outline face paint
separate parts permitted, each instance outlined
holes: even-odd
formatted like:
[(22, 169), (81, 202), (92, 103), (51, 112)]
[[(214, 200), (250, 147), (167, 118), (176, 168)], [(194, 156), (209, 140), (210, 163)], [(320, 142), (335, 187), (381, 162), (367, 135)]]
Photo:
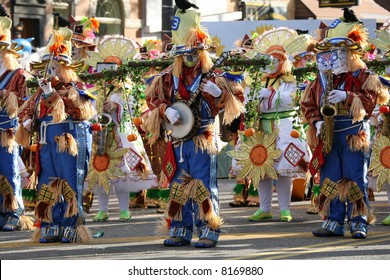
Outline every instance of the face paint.
[(348, 71), (346, 63), (346, 50), (345, 48), (341, 48), (339, 49), (320, 53), (316, 55), (317, 62), (317, 66), (320, 72), (331, 70), (333, 74), (337, 75), (341, 73), (346, 72)]

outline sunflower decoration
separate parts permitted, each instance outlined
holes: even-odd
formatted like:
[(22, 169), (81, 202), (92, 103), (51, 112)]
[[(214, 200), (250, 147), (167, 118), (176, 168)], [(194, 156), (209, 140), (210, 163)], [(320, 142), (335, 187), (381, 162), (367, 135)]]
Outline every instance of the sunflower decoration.
[(380, 136), (375, 142), (372, 149), (372, 156), (369, 168), (369, 171), (372, 171), (372, 177), (377, 177), (378, 175), (377, 182), (377, 189), (379, 193), (382, 189), (385, 183), (390, 183), (390, 137)]
[(245, 179), (246, 178), (251, 179), (255, 188), (258, 186), (259, 182), (267, 178), (272, 179), (277, 179), (277, 174), (274, 168), (274, 160), (278, 159), (281, 155), (282, 151), (276, 148), (276, 141), (279, 131), (278, 129), (270, 134), (267, 134), (262, 131), (258, 131), (253, 135), (249, 137), (244, 137), (240, 135), (242, 142), (237, 149), (227, 152), (228, 155), (236, 160), (241, 169), (237, 176), (237, 180)]
[(110, 182), (119, 180), (126, 177), (126, 174), (121, 170), (120, 166), (123, 160), (124, 156), (130, 150), (127, 148), (118, 148), (116, 141), (114, 141), (112, 134), (107, 136), (107, 143), (112, 143), (106, 147), (108, 148), (102, 153), (99, 153), (97, 145), (94, 145), (93, 150), (93, 156), (90, 162), (89, 170), (87, 178), (89, 190), (92, 190), (94, 186), (102, 186), (107, 193), (109, 192), (110, 188)]

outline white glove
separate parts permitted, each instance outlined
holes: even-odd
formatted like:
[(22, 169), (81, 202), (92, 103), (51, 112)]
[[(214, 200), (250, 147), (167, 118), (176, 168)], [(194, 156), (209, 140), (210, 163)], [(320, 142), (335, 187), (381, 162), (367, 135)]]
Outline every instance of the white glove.
[(324, 121), (318, 121), (315, 123), (316, 131), (316, 135), (317, 137), (320, 136), (321, 132), (321, 129), (324, 124)]
[(214, 83), (210, 81), (207, 81), (205, 85), (204, 83), (203, 90), (203, 91), (208, 93), (214, 97), (218, 98), (222, 93), (222, 90)]
[(268, 99), (270, 96), (272, 92), (270, 89), (266, 88), (262, 88), (258, 93), (258, 96), (261, 100), (261, 98)]
[(28, 131), (32, 130), (31, 129), (32, 121), (31, 119), (26, 119), (23, 123), (23, 127)]
[(53, 92), (51, 84), (51, 81), (47, 81), (46, 79), (42, 78), (41, 77), (38, 81), (39, 87), (41, 87), (43, 91), (45, 96), (48, 96)]
[(329, 94), (328, 101), (333, 104), (335, 104), (345, 100), (347, 96), (347, 95), (345, 91), (337, 90), (332, 90)]
[(180, 118), (180, 115), (178, 111), (172, 108), (168, 107), (165, 112), (165, 114), (171, 124), (175, 124)]

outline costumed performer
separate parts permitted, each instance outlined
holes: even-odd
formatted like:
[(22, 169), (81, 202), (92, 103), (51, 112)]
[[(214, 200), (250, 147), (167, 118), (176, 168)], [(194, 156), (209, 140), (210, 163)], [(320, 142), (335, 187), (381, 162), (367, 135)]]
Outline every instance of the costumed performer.
[(17, 132), (17, 138), (24, 147), (29, 145), (28, 134), (33, 132), (38, 146), (36, 160), (36, 174), (38, 178), (38, 201), (36, 206), (35, 215), (40, 222), (41, 228), (37, 230), (32, 239), (41, 243), (58, 242), (68, 243), (89, 240), (91, 236), (89, 230), (85, 225), (85, 218), (82, 206), (82, 197), (84, 181), (87, 173), (92, 141), (92, 136), (89, 120), (96, 114), (93, 102), (94, 98), (86, 89), (75, 69), (81, 66), (81, 63), (72, 64), (71, 53), (71, 46), (72, 30), (62, 27), (57, 29), (53, 29), (53, 33), (47, 45), (41, 62), (33, 63), (32, 68), (44, 68), (43, 77), (38, 79), (39, 87), (36, 92), (25, 104), (19, 115), (21, 125)]
[[(172, 141), (167, 144), (167, 149), (163, 164), (163, 170), (170, 183), (170, 200), (167, 206), (166, 213), (167, 219), (163, 221), (164, 228), (169, 228), (170, 237), (164, 240), (164, 245), (169, 247), (189, 245), (193, 235), (194, 226), (196, 226), (198, 239), (194, 245), (198, 248), (208, 248), (216, 246), (221, 230), (222, 220), (219, 214), (218, 189), (217, 182), (217, 161), (216, 132), (214, 128), (215, 115), (224, 107), (224, 123), (230, 123), (244, 111), (243, 98), (243, 90), (241, 86), (242, 76), (222, 71), (214, 67), (210, 55), (207, 50), (211, 42), (210, 35), (200, 26), (200, 13), (193, 10), (186, 10), (185, 14), (178, 10), (172, 22), (173, 38), (174, 45), (172, 52), (174, 56), (174, 63), (157, 75), (150, 78), (146, 90), (146, 97), (150, 111), (143, 125), (143, 129), (151, 134), (151, 142), (160, 138), (171, 137)], [(179, 111), (178, 106), (187, 108), (186, 112)], [(185, 121), (194, 116), (194, 123)]]

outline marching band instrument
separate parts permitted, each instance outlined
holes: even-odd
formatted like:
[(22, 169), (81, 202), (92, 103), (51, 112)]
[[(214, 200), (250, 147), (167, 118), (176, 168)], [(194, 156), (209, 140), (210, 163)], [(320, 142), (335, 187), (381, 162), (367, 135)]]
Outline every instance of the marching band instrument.
[[(189, 139), (195, 136), (197, 132), (201, 125), (200, 114), (200, 104), (199, 100), (200, 94), (203, 91), (198, 87), (196, 91), (192, 93), (189, 100), (181, 100), (173, 103), (169, 106), (176, 110), (180, 115), (180, 124), (176, 125), (171, 124), (169, 121), (165, 121), (164, 125), (166, 130), (169, 131), (169, 135), (176, 141), (184, 141)], [(213, 74), (214, 70), (218, 67), (229, 57), (230, 53), (229, 51), (222, 53), (208, 73), (203, 75), (202, 79), (209, 79)]]
[(323, 151), (325, 155), (329, 154), (332, 148), (334, 133), (334, 117), (337, 113), (337, 109), (335, 105), (331, 104), (328, 100), (329, 94), (333, 89), (333, 75), (331, 70), (324, 71), (326, 78), (326, 85), (324, 93), (324, 102), (320, 109), (320, 113), (321, 113), (324, 119), (324, 125), (321, 132), (321, 137), (324, 144)]

